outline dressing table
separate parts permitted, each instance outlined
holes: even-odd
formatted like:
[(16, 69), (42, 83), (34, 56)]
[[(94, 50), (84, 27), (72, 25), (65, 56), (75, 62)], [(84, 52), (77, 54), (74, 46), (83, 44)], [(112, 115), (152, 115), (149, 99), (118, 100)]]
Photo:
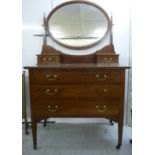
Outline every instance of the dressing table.
[[(119, 56), (115, 51), (112, 36), (112, 18), (110, 21), (108, 14), (99, 6), (91, 2), (75, 0), (73, 1), (66, 2), (56, 7), (49, 13), (48, 18), (44, 17), (44, 22), (45, 32), (43, 42), (42, 51), (40, 55), (37, 55), (37, 65), (31, 66), (25, 66), (24, 68), (29, 70), (30, 100), (31, 108), (32, 130), (34, 150), (37, 148), (37, 122), (49, 118), (55, 117), (62, 118), (60, 117), (97, 118), (106, 118), (118, 123), (118, 143), (116, 147), (118, 150), (122, 143), (123, 122), (124, 116), (124, 104), (125, 82), (125, 70), (129, 68), (128, 66), (123, 66), (119, 64)], [(47, 37), (49, 37), (56, 43), (66, 49), (72, 49), (76, 54), (69, 54), (55, 48), (47, 44)], [(93, 51), (88, 54), (78, 54), (81, 52), (96, 46), (109, 37), (109, 44), (96, 51)], [(95, 31), (99, 29), (99, 33)], [(63, 22), (60, 20), (65, 19)], [(88, 18), (89, 15), (92, 18)]]

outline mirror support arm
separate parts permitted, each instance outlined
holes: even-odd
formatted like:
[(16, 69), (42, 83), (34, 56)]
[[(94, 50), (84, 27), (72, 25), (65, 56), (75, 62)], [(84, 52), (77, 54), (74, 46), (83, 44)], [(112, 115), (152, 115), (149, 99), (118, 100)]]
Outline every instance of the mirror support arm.
[(110, 29), (110, 44), (113, 44), (113, 18), (111, 14), (111, 18)]

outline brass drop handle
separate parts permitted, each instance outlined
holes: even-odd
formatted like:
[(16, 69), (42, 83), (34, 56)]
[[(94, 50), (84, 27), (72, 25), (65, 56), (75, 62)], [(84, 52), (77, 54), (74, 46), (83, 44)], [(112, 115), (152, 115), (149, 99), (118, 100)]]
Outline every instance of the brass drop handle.
[(50, 56), (48, 59), (50, 62), (52, 60)]
[(46, 94), (48, 95), (52, 95), (50, 96), (55, 95), (56, 95), (58, 91), (58, 89), (54, 89), (52, 93), (50, 89), (46, 89)]
[(109, 90), (104, 88), (103, 90), (104, 92), (105, 93)]
[(58, 75), (56, 74), (52, 75), (48, 74), (46, 74), (46, 78), (50, 81), (53, 81), (57, 79), (58, 77)]
[(105, 112), (107, 110), (107, 106), (104, 105), (104, 107), (103, 105), (101, 109), (99, 106), (96, 106), (97, 113), (98, 112)]
[(105, 56), (104, 60), (107, 62), (111, 62), (112, 60), (111, 56), (108, 60)]
[(96, 74), (96, 78), (99, 80), (106, 80), (108, 76), (109, 75), (105, 74), (101, 77), (101, 75), (100, 74)]
[(43, 58), (44, 63), (46, 60), (46, 58)]
[(48, 111), (53, 112), (57, 111), (58, 107), (58, 105), (53, 106), (55, 107), (48, 106), (47, 109), (48, 107)]

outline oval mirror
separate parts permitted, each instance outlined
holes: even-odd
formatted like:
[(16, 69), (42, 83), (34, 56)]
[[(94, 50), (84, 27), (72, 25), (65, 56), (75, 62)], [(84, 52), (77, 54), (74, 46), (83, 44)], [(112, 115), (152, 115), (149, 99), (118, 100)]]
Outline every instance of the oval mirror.
[(47, 28), (50, 36), (59, 44), (69, 48), (87, 48), (92, 46), (96, 44), (100, 41), (105, 37), (109, 30), (110, 25), (110, 21), (108, 16), (106, 12), (100, 7), (96, 4), (84, 1), (82, 2), (76, 1), (72, 1), (70, 2), (66, 2), (60, 5), (50, 12), (50, 13), (47, 18)]

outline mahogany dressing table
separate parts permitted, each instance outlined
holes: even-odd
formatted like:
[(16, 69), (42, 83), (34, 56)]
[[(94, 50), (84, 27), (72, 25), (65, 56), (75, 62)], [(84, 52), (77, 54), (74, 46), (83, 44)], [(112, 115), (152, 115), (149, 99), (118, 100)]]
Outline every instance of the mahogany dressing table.
[[(48, 15), (47, 20), (44, 16), (44, 25), (45, 29), (44, 40), (41, 54), (37, 56), (37, 65), (31, 66), (25, 66), (24, 68), (29, 70), (30, 99), (31, 109), (32, 130), (34, 150), (37, 146), (37, 122), (38, 122), (44, 119), (55, 117), (67, 117), (106, 118), (118, 123), (118, 143), (116, 147), (118, 150), (122, 143), (123, 122), (124, 116), (124, 104), (125, 82), (125, 70), (130, 67), (119, 65), (119, 55), (115, 52), (112, 39), (112, 19), (110, 20), (106, 12), (99, 6), (93, 3), (86, 1), (81, 1), (77, 0), (63, 3), (52, 10)], [(86, 18), (87, 13), (91, 14), (92, 9), (98, 13), (94, 18), (103, 18), (98, 25), (103, 27), (102, 35), (96, 36), (88, 35), (89, 31), (79, 33), (79, 29), (75, 27), (73, 28), (67, 37), (67, 30), (63, 33), (56, 33), (56, 27), (58, 30), (59, 17), (62, 11), (69, 10), (69, 7), (74, 7), (70, 9), (80, 9), (81, 15), (84, 10), (88, 11), (83, 18)], [(85, 50), (95, 46), (109, 36), (110, 37), (109, 44), (99, 50), (98, 50), (86, 55), (70, 55), (58, 50), (47, 44), (47, 36), (51, 37), (59, 45), (72, 50), (79, 51)], [(81, 24), (86, 27), (85, 30), (88, 30), (88, 23)], [(93, 24), (89, 20), (89, 27), (93, 28)], [(79, 35), (71, 34), (71, 32), (77, 33)], [(88, 10), (84, 8), (88, 6)], [(69, 21), (66, 16), (67, 23)], [(61, 29), (64, 30), (66, 26)], [(63, 34), (65, 36), (59, 36)], [(97, 26), (98, 21), (96, 21)]]

